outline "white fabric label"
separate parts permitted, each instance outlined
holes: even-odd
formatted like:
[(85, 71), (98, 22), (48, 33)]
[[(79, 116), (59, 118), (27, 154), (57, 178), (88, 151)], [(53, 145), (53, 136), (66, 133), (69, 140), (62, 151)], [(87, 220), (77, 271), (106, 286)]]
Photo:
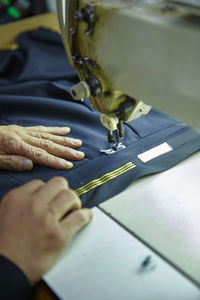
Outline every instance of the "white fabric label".
[(169, 152), (173, 150), (171, 146), (167, 143), (166, 142), (162, 144), (147, 151), (143, 153), (138, 155), (138, 157), (143, 163), (144, 161), (144, 163), (149, 161), (159, 156)]

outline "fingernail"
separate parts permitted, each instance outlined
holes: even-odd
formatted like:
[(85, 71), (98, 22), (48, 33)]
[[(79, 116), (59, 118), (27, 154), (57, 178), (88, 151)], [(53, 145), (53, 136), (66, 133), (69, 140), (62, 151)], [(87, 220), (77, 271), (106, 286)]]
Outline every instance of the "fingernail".
[(72, 168), (73, 167), (73, 163), (72, 163), (68, 161), (63, 160), (61, 163), (63, 167), (67, 168), (68, 169)]
[(68, 127), (63, 127), (62, 129), (65, 133), (67, 130), (68, 133), (72, 130)]
[(30, 159), (24, 158), (20, 160), (20, 164), (19, 166), (21, 171), (27, 170), (31, 170), (33, 167), (33, 163)]
[(78, 139), (73, 139), (72, 137), (71, 142), (72, 144), (77, 145), (82, 145), (82, 140)]
[(80, 151), (78, 151), (74, 152), (75, 155), (80, 158), (84, 158), (85, 157), (85, 153)]

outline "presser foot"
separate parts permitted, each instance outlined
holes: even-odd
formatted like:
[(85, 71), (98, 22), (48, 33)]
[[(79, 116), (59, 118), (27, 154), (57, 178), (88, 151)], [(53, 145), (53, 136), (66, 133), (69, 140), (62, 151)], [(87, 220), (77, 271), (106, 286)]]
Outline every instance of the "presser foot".
[(123, 135), (119, 133), (121, 132), (117, 129), (116, 131), (115, 129), (115, 136), (116, 140), (114, 140), (114, 136), (112, 131), (108, 131), (108, 140), (111, 145), (112, 142), (113, 146), (110, 149), (100, 150), (100, 152), (108, 155), (115, 153), (118, 151), (120, 151), (126, 148), (126, 146), (119, 140), (122, 139), (124, 136), (124, 132), (123, 130)]
[(104, 153), (108, 155), (115, 153), (118, 151), (122, 150), (126, 148), (127, 147), (120, 142), (118, 145), (114, 144), (112, 148), (103, 150), (100, 150), (101, 153)]

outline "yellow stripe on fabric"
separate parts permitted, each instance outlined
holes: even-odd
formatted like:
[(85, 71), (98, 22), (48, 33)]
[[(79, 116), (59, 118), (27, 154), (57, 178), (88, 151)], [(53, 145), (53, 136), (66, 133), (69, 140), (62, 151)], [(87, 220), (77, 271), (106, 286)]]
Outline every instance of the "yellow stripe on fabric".
[(117, 175), (121, 175), (120, 174), (130, 168), (128, 167), (130, 166), (125, 166), (127, 167), (122, 167), (124, 168), (117, 171), (116, 170), (112, 172), (106, 174), (102, 176), (98, 179), (96, 179), (90, 182), (84, 186), (84, 190), (85, 189), (87, 188), (87, 189), (94, 185), (96, 185), (99, 181), (100, 179), (102, 182), (117, 176)]
[(112, 179), (117, 177), (126, 172), (136, 167), (132, 162), (129, 162), (127, 163), (121, 167), (111, 172), (107, 173), (103, 175), (99, 178), (95, 179), (91, 181), (85, 185), (75, 190), (78, 196), (80, 196), (97, 187)]
[(99, 186), (99, 182), (103, 183), (116, 177), (133, 168), (132, 165), (130, 168), (130, 165), (126, 165), (116, 170), (106, 174), (102, 176), (98, 179), (96, 179), (90, 182), (84, 186), (78, 189), (90, 189), (92, 187), (93, 189), (93, 185), (95, 188), (97, 183)]
[(105, 174), (99, 178), (92, 181), (80, 188), (75, 191), (87, 190), (94, 186), (100, 182), (102, 183), (106, 182), (106, 181), (116, 177), (117, 176), (121, 174), (128, 169), (129, 171), (130, 167), (130, 166), (126, 164), (126, 165), (109, 173)]

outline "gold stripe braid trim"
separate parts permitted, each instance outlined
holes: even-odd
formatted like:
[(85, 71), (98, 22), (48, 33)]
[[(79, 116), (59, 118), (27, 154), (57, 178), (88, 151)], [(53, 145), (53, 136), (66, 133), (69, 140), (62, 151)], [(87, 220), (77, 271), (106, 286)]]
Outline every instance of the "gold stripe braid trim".
[(136, 167), (136, 165), (131, 162), (129, 162), (127, 163), (121, 167), (111, 172), (107, 173), (103, 175), (99, 178), (95, 179), (91, 181), (85, 185), (75, 190), (75, 191), (79, 197), (80, 196), (97, 187), (109, 181), (114, 178), (115, 178), (128, 171)]

